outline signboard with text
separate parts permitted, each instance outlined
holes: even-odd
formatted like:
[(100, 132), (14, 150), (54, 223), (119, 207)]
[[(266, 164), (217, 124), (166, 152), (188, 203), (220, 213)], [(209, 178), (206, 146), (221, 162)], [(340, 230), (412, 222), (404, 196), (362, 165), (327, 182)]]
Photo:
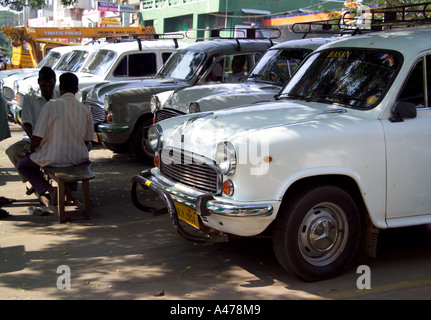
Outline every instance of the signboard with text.
[(118, 12), (119, 10), (118, 5), (117, 3), (99, 2), (98, 1), (97, 9), (100, 11), (105, 11)]

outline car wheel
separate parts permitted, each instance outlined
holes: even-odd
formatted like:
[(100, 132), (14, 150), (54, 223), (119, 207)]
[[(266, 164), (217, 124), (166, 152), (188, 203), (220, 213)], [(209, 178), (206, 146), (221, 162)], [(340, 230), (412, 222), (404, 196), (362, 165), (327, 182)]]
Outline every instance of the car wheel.
[(131, 149), (137, 158), (144, 162), (144, 163), (148, 165), (153, 166), (154, 151), (149, 147), (147, 137), (147, 132), (149, 127), (152, 123), (152, 118), (147, 118), (137, 124), (134, 132), (131, 139)]
[(274, 228), (273, 245), (275, 254), (282, 267), (288, 271), (307, 281), (317, 281), (332, 277), (340, 273), (349, 263), (356, 253), (359, 244), (361, 227), (359, 210), (355, 202), (347, 192), (335, 186), (318, 186), (307, 190), (297, 195), (295, 199), (284, 204), (280, 209), (279, 215)]

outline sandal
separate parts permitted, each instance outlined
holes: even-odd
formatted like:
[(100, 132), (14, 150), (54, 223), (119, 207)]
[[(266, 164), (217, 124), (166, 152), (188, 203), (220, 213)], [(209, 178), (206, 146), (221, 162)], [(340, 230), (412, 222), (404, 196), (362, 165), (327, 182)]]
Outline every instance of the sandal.
[(6, 198), (2, 196), (0, 196), (0, 206), (5, 205), (11, 204), (12, 203), (16, 201), (17, 200), (13, 199)]
[(34, 187), (31, 186), (30, 188), (26, 187), (26, 195), (30, 195), (34, 193), (35, 191)]

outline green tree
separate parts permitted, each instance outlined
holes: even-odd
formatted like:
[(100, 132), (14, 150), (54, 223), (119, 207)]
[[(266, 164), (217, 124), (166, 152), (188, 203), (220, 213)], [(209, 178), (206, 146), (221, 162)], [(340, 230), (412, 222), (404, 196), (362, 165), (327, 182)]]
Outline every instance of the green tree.
[[(18, 20), (17, 15), (13, 12), (4, 10), (0, 10), (0, 25), (2, 26), (6, 26), (11, 27), (16, 25)], [(12, 49), (11, 40), (6, 35), (1, 32), (0, 33), (0, 44), (1, 54), (10, 57), (12, 56)]]
[[(12, 10), (18, 11), (22, 11), (24, 7), (27, 7), (39, 9), (44, 7), (46, 6), (45, 1), (46, 0), (0, 0), (0, 5), (4, 7), (8, 7)], [(67, 5), (72, 5), (78, 0), (61, 0), (61, 4), (66, 6)]]

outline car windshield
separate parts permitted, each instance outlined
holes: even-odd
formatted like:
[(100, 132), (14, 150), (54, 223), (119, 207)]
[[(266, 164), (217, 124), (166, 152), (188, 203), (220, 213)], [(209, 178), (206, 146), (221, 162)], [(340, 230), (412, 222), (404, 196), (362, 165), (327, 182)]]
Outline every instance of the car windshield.
[(287, 84), (280, 94), (279, 98), (298, 99), (328, 103), (337, 103), (354, 108), (363, 109), (369, 109), (375, 107), (383, 98), (397, 74), (401, 64), (400, 54), (390, 51), (365, 50), (349, 48), (338, 48), (314, 53), (310, 57)]
[(105, 50), (101, 49), (86, 62), (81, 71), (88, 73), (96, 75), (102, 75), (108, 72), (110, 68), (115, 61), (116, 53), (109, 50)]
[(180, 80), (188, 80), (193, 77), (205, 58), (205, 53), (201, 52), (189, 51), (184, 51), (180, 50), (173, 53), (159, 73), (158, 76), (172, 78)]
[(302, 49), (281, 49), (279, 50), (270, 50), (260, 59), (247, 79), (247, 81), (252, 81), (270, 83), (282, 86), (290, 79), (306, 56), (312, 52), (312, 50)]
[(90, 54), (86, 51), (80, 50), (75, 50), (71, 52), (64, 55), (63, 56), (58, 63), (55, 68), (56, 70), (65, 71), (75, 72), (79, 70), (82, 66), (85, 60), (88, 56)]
[(41, 69), (43, 67), (53, 67), (61, 57), (62, 55), (58, 52), (53, 51), (49, 51), (47, 55), (40, 61), (37, 67), (37, 68)]

